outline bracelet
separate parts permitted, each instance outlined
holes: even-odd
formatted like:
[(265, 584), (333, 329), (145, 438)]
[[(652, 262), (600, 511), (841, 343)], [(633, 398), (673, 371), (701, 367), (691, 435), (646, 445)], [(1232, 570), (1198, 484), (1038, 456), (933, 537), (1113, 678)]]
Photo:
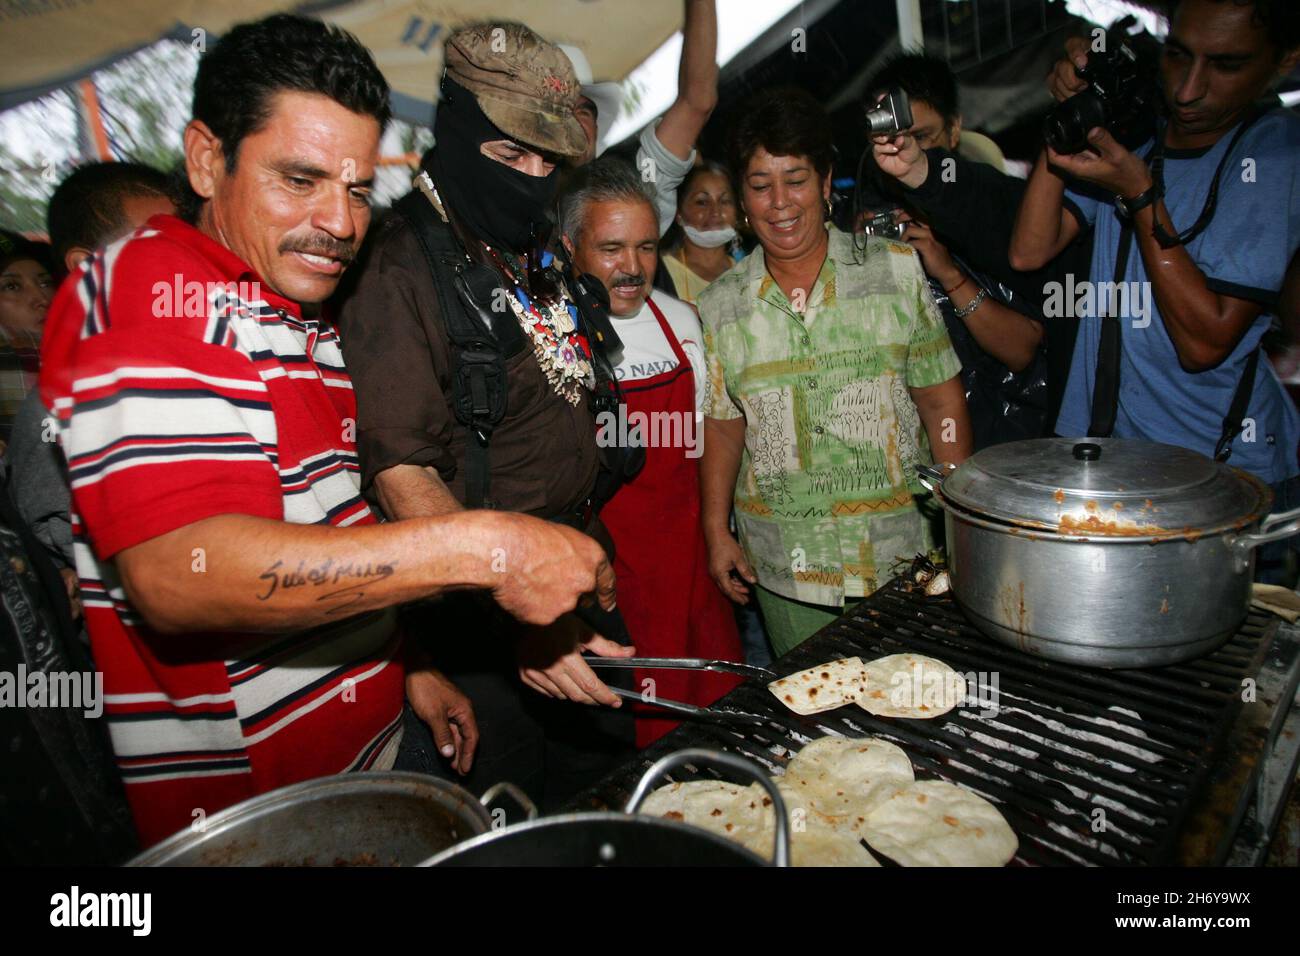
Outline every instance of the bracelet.
[(963, 308), (956, 308), (955, 313), (957, 317), (963, 319), (975, 311), (985, 299), (987, 294), (985, 289), (981, 288), (975, 297)]
[(949, 289), (946, 288), (943, 290), (945, 295), (949, 296), (963, 285), (969, 280), (969, 276), (964, 275), (959, 282)]

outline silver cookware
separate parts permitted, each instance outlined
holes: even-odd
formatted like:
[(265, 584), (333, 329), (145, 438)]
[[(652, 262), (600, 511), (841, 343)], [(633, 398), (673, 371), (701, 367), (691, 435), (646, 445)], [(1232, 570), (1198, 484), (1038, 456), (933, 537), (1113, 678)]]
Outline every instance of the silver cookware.
[(994, 640), (1046, 658), (1099, 667), (1128, 668), (1166, 665), (1203, 655), (1217, 648), (1238, 628), (1248, 611), (1256, 547), (1300, 532), (1300, 510), (1268, 516), (1273, 494), (1259, 479), (1186, 449), (1137, 440), (1048, 438), (1002, 444), (981, 450), (955, 469), (921, 468), (922, 480), (945, 509), (947, 548), (953, 596), (974, 625)]

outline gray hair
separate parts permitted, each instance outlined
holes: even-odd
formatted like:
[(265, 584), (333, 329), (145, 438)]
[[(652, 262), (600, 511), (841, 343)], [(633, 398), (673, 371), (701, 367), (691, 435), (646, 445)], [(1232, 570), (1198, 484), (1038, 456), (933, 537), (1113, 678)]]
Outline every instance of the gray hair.
[(589, 205), (593, 203), (613, 201), (646, 202), (658, 222), (658, 217), (654, 195), (629, 161), (608, 154), (583, 166), (573, 173), (559, 200), (559, 224), (562, 235), (567, 235), (576, 245), (584, 224)]

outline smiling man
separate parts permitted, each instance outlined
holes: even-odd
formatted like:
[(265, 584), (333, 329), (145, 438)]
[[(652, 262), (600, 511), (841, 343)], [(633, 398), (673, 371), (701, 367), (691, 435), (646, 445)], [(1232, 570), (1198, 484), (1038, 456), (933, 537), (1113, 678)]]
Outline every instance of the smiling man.
[[(1131, 152), (1100, 126), (1089, 131), (1087, 149), (1069, 156), (1045, 147), (1030, 178), (1012, 238), (1010, 256), (1016, 268), (1040, 268), (1087, 228), (1094, 232), (1090, 282), (1123, 282), (1152, 289), (1155, 316), (1143, 316), (1123, 302), (1114, 320), (1084, 314), (1056, 430), (1062, 436), (1108, 435), (1179, 445), (1231, 463), (1274, 486), (1276, 512), (1300, 506), (1299, 413), (1260, 351), (1290, 262), (1300, 243), (1300, 118), (1291, 110), (1258, 105), (1275, 81), (1300, 63), (1300, 10), (1292, 0), (1182, 0), (1171, 5), (1170, 27), (1159, 69), (1166, 115), (1154, 139)], [(1087, 87), (1077, 70), (1089, 61), (1087, 42), (1074, 39), (1048, 79), (1049, 92), (1062, 101)], [(1285, 548), (1261, 548), (1257, 569), (1267, 580), (1278, 573)]]
[[(612, 606), (612, 575), (599, 547), (576, 531), (517, 515), (452, 515), (381, 526), (359, 493), (353, 390), (334, 329), (307, 314), (333, 292), (370, 225), (369, 188), (388, 111), (388, 87), (366, 50), (349, 34), (307, 18), (279, 16), (235, 27), (201, 58), (184, 142), (193, 224), (164, 215), (91, 257), (61, 289), (51, 309), (40, 388), (57, 415), (71, 480), (76, 561), (95, 663), (102, 670), (111, 740), (140, 836), (146, 845), (244, 798), (311, 777), (392, 766), (401, 736), (404, 688), (416, 713), (435, 725), (458, 769), (466, 769), (474, 747), (474, 724), (463, 696), (421, 662), (404, 676), (403, 649), (387, 607), (454, 589), (487, 588), (503, 608), (534, 624), (547, 624), (595, 587)], [(178, 284), (209, 290), (199, 313), (156, 292)], [(495, 552), (510, 554), (511, 575), (492, 571)]]
[[(627, 161), (605, 156), (583, 167), (571, 180), (560, 203), (562, 239), (577, 273), (596, 275), (610, 295), (610, 315), (624, 349), (615, 370), (625, 396), (627, 429), (609, 422), (601, 433), (603, 442), (634, 440), (646, 448), (643, 470), (614, 496), (601, 514), (615, 541), (620, 608), (643, 656), (742, 660), (734, 615), (709, 575), (707, 550), (701, 527), (698, 465), (702, 420), (708, 392), (702, 329), (694, 308), (650, 286), (657, 264), (658, 227), (653, 195)], [(708, 706), (736, 683), (725, 675), (694, 671), (657, 671), (643, 675), (656, 683), (658, 696)], [(661, 718), (647, 717), (637, 721), (638, 744), (646, 746), (676, 725)], [(639, 674), (635, 686), (645, 687)]]

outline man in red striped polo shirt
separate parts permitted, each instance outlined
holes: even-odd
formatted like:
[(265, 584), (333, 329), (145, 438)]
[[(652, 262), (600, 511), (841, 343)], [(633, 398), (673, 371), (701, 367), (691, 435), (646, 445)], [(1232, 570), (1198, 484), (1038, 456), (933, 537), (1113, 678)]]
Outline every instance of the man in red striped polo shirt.
[[(369, 192), (388, 109), (388, 88), (368, 53), (351, 35), (309, 19), (278, 16), (234, 28), (201, 59), (183, 148), (194, 204), (189, 221), (162, 215), (90, 259), (61, 289), (48, 320), (40, 388), (56, 415), (71, 477), (76, 560), (96, 666), (104, 673), (105, 715), (142, 842), (146, 846), (239, 800), (313, 776), (391, 766), (399, 743), (404, 690), (420, 717), (445, 720), (456, 691), (421, 664), (405, 668), (391, 606), (458, 588), (487, 588), (505, 609), (531, 624), (548, 624), (593, 589), (612, 607), (614, 579), (598, 544), (574, 530), (514, 513), (469, 512), (380, 525), (359, 494), (353, 393), (335, 330), (313, 316), (356, 254), (370, 221)], [(473, 723), (461, 710), (459, 728), (457, 764), (468, 768)]]

